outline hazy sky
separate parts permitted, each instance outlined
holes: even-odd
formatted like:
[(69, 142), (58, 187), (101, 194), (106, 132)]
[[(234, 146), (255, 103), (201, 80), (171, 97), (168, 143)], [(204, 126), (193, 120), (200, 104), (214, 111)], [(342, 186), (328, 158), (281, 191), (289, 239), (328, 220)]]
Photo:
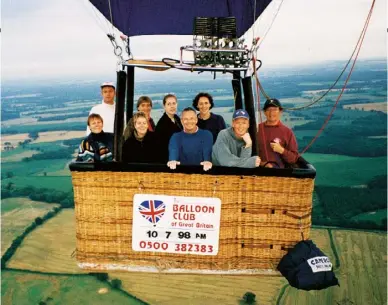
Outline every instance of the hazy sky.
[[(21, 79), (79, 79), (105, 76), (109, 78), (115, 74), (117, 60), (113, 53), (111, 44), (106, 36), (106, 32), (112, 30), (87, 0), (2, 0), (2, 80)], [(260, 47), (259, 58), (263, 60), (265, 67), (306, 64), (329, 60), (348, 59), (352, 52), (365, 22), (372, 0), (284, 0), (274, 24)], [(192, 44), (191, 36), (149, 36), (131, 38), (131, 46), (135, 57), (159, 59), (166, 57), (179, 57), (179, 46)], [(386, 0), (377, 0), (361, 53), (360, 58), (386, 57), (387, 46), (386, 35)], [(254, 27), (255, 36), (263, 36), (280, 4), (281, 0), (274, 0)]]

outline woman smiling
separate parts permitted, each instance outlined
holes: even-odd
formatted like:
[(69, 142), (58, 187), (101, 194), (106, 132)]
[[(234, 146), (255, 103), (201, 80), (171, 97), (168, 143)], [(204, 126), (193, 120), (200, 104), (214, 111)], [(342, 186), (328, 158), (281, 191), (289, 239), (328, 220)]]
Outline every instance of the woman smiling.
[(101, 162), (112, 161), (113, 157), (112, 155), (113, 145), (113, 133), (105, 133), (103, 130), (103, 121), (102, 117), (98, 114), (93, 113), (88, 116), (87, 124), (91, 132), (81, 143), (79, 147), (78, 155), (76, 161), (81, 162)]
[(158, 122), (155, 129), (160, 145), (161, 154), (161, 158), (163, 162), (168, 162), (168, 147), (170, 139), (174, 133), (182, 131), (183, 129), (181, 121), (177, 114), (178, 104), (177, 97), (173, 94), (167, 94), (163, 99), (163, 106), (165, 111), (164, 113)]
[(154, 133), (148, 131), (149, 128), (147, 115), (142, 112), (137, 112), (132, 117), (134, 125), (134, 129), (132, 133), (125, 142), (123, 146), (123, 151), (122, 158), (124, 162), (143, 163), (156, 163), (160, 159), (159, 154), (159, 149), (156, 137)]
[(214, 144), (220, 131), (226, 128), (225, 122), (222, 116), (211, 113), (210, 111), (214, 106), (213, 99), (211, 95), (207, 93), (202, 92), (197, 94), (193, 101), (193, 107), (199, 111), (198, 117), (198, 121), (197, 126), (202, 129), (208, 130), (212, 133), (213, 137), (213, 142)]

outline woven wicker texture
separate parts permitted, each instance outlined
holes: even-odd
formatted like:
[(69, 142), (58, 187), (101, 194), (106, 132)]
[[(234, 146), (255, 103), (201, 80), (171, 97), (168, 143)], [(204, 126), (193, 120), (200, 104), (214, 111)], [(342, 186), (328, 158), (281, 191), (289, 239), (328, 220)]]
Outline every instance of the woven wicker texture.
[[(176, 268), (191, 270), (270, 269), (274, 269), (287, 250), (301, 240), (301, 232), (305, 239), (309, 237), (311, 222), (312, 194), (315, 180), (278, 177), (250, 176), (219, 176), (192, 174), (151, 173), (131, 172), (80, 172), (72, 171), (75, 203), (77, 246), (77, 260), (81, 263), (95, 264), (96, 267), (87, 269), (104, 269), (103, 265), (110, 264), (129, 266), (150, 266), (162, 270)], [(219, 253), (215, 256), (208, 256), (132, 251), (132, 232), (133, 198), (135, 194), (147, 194), (196, 197), (220, 197), (222, 205), (219, 242)]]

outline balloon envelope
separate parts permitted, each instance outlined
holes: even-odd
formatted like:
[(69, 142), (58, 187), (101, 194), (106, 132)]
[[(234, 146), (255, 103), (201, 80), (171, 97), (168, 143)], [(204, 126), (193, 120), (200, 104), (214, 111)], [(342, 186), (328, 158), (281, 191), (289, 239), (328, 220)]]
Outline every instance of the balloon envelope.
[(237, 36), (240, 37), (252, 26), (254, 22), (261, 14), (272, 0), (166, 0), (89, 0), (118, 30), (129, 36), (146, 35), (191, 35), (193, 32), (193, 23), (195, 17), (235, 17), (237, 26)]

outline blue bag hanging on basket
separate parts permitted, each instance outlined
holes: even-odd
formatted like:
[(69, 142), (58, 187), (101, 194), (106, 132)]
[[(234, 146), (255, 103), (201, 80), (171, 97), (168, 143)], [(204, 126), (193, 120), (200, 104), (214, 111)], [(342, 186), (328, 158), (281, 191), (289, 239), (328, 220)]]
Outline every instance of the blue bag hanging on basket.
[(286, 277), (290, 285), (296, 288), (304, 290), (319, 290), (327, 288), (331, 286), (340, 285), (333, 271), (332, 264), (327, 256), (310, 240), (302, 240), (282, 258), (278, 265), (277, 269), (279, 270), (284, 277)]

